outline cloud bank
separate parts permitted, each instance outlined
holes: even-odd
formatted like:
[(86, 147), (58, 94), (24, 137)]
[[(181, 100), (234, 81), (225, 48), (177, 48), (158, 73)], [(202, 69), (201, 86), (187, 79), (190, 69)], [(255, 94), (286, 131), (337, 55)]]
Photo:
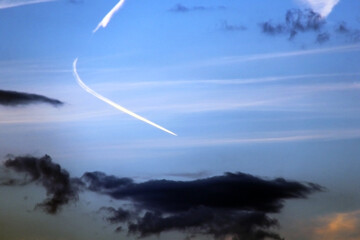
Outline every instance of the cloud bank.
[(59, 106), (63, 105), (64, 103), (59, 100), (50, 98), (40, 95), (21, 92), (12, 91), (4, 90), (0, 90), (0, 105), (8, 106), (12, 106), (25, 105), (43, 103), (50, 104), (56, 107)]
[(68, 172), (52, 161), (48, 155), (38, 158), (30, 156), (10, 157), (5, 161), (4, 167), (26, 175), (21, 182), (10, 178), (2, 184), (10, 186), (36, 183), (46, 188), (47, 198), (36, 206), (53, 215), (60, 211), (62, 206), (78, 200), (79, 192), (85, 190), (108, 196), (120, 202), (126, 201), (125, 208), (121, 207), (117, 209), (105, 206), (101, 208), (99, 212), (105, 212), (107, 222), (118, 225), (115, 231), (121, 231), (126, 227), (128, 234), (144, 237), (160, 234), (167, 231), (179, 231), (187, 233), (189, 237), (199, 235), (207, 235), (217, 239), (230, 239), (234, 240), (247, 239), (259, 240), (268, 239), (281, 239), (280, 235), (275, 232), (279, 222), (268, 214), (280, 212), (284, 206), (284, 200), (305, 198), (315, 192), (322, 191), (322, 187), (313, 183), (304, 183), (286, 180), (282, 178), (266, 179), (239, 172), (204, 178), (190, 181), (152, 180), (140, 183), (136, 183), (133, 179), (117, 177), (100, 172), (87, 172), (80, 178), (71, 178)]
[[(281, 239), (280, 235), (272, 230), (278, 226), (278, 221), (267, 214), (280, 212), (286, 199), (306, 198), (311, 193), (323, 190), (320, 186), (310, 183), (301, 183), (294, 181), (289, 181), (280, 178), (272, 180), (268, 180), (242, 173), (228, 173), (224, 175), (189, 181), (153, 180), (141, 183), (135, 183), (132, 179), (109, 176), (100, 172), (87, 172), (81, 178), (89, 190), (107, 195), (114, 199), (131, 201), (135, 210), (131, 211), (120, 209), (107, 209), (110, 215), (107, 219), (112, 223), (128, 223), (128, 233), (144, 237), (160, 234), (165, 231), (184, 231), (190, 235), (203, 234), (219, 239), (224, 239), (229, 236), (233, 239)], [(122, 230), (121, 226), (116, 230)]]

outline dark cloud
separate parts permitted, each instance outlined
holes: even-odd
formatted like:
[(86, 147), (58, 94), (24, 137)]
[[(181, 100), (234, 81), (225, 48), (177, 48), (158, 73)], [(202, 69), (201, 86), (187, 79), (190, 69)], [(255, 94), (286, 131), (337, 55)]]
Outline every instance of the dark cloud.
[(51, 214), (56, 214), (62, 206), (78, 199), (78, 195), (79, 187), (82, 183), (75, 179), (70, 179), (68, 172), (60, 167), (60, 165), (53, 163), (51, 159), (47, 154), (44, 157), (38, 158), (30, 156), (21, 156), (12, 158), (10, 157), (5, 161), (4, 166), (17, 172), (26, 174), (25, 178), (20, 182), (13, 180), (14, 181), (9, 180), (7, 185), (23, 185), (34, 182), (42, 185), (46, 190), (47, 198), (41, 203), (36, 206)]
[(200, 6), (188, 7), (181, 4), (176, 4), (175, 6), (169, 9), (169, 11), (174, 12), (180, 13), (184, 13), (194, 11), (198, 11), (215, 10), (224, 10), (225, 8), (224, 6), (210, 7)]
[(236, 25), (230, 24), (226, 21), (223, 21), (221, 25), (221, 29), (222, 29), (226, 31), (244, 31), (248, 29), (245, 26), (241, 25)]
[(127, 221), (131, 218), (132, 214), (131, 212), (121, 208), (116, 209), (112, 207), (103, 207), (99, 210), (108, 213), (109, 216), (107, 217), (106, 218), (107, 221), (113, 224), (126, 222)]
[(92, 191), (98, 192), (112, 190), (115, 188), (126, 186), (133, 183), (133, 180), (129, 178), (120, 178), (113, 176), (109, 176), (101, 172), (86, 172), (81, 178), (82, 181), (87, 184), (87, 188)]
[(322, 18), (321, 15), (309, 9), (304, 10), (296, 9), (291, 9), (293, 10), (288, 10), (285, 16), (285, 21), (282, 23), (274, 24), (270, 21), (264, 22), (260, 24), (263, 33), (271, 35), (283, 34), (287, 34), (289, 36), (289, 40), (292, 40), (298, 33), (309, 32), (317, 32), (321, 30), (326, 23), (325, 19)]
[(146, 237), (154, 234), (158, 234), (165, 231), (175, 230), (190, 231), (191, 234), (198, 233), (214, 236), (217, 239), (223, 239), (226, 237), (231, 237), (235, 240), (239, 239), (281, 239), (277, 233), (267, 230), (270, 228), (276, 227), (278, 224), (276, 220), (268, 217), (265, 213), (248, 211), (234, 211), (236, 212), (203, 207), (197, 208), (164, 217), (160, 212), (146, 212), (144, 216), (139, 218), (136, 223), (130, 223), (128, 227), (129, 233), (140, 234), (140, 237)]
[[(93, 178), (86, 184), (100, 193), (108, 195), (115, 199), (132, 201), (136, 209), (146, 211), (145, 215), (135, 215), (136, 222), (130, 222), (128, 226), (129, 233), (138, 234), (141, 238), (154, 234), (159, 234), (164, 231), (175, 230), (185, 231), (195, 234), (208, 234), (216, 238), (223, 238), (230, 235), (235, 239), (280, 239), (279, 235), (270, 229), (277, 226), (277, 221), (267, 216), (267, 214), (280, 212), (286, 199), (306, 198), (311, 193), (323, 190), (320, 186), (310, 183), (301, 183), (280, 178), (268, 180), (242, 173), (228, 173), (224, 175), (189, 181), (155, 180), (139, 183), (127, 181), (123, 178), (119, 178), (119, 185), (115, 186), (116, 177), (112, 176), (110, 185), (106, 182), (103, 174), (97, 174), (85, 173)], [(99, 180), (94, 179), (95, 176), (101, 176)], [(116, 218), (114, 213), (111, 217)]]
[(60, 106), (64, 103), (60, 101), (55, 99), (49, 98), (45, 96), (40, 95), (21, 92), (2, 90), (0, 90), (0, 105), (10, 106), (25, 105), (39, 103), (45, 103), (50, 104), (54, 106)]
[(326, 32), (322, 33), (319, 33), (317, 36), (316, 42), (320, 44), (324, 43), (330, 40), (330, 34)]
[(143, 237), (161, 233), (165, 231), (181, 231), (194, 236), (198, 234), (204, 234), (217, 239), (230, 239), (234, 240), (247, 239), (251, 240), (282, 239), (275, 231), (278, 226), (277, 220), (268, 215), (280, 212), (284, 205), (284, 200), (305, 198), (312, 193), (323, 190), (319, 185), (286, 180), (282, 178), (266, 179), (242, 173), (227, 173), (223, 175), (188, 181), (160, 180), (154, 180), (138, 183), (129, 178), (121, 178), (98, 172), (87, 172), (80, 178), (70, 178), (69, 174), (57, 164), (53, 163), (50, 157), (46, 155), (42, 159), (29, 156), (17, 157), (10, 157), (5, 161), (4, 166), (18, 173), (23, 173), (27, 175), (22, 182), (12, 181), (7, 181), (9, 185), (27, 184), (33, 182), (40, 184), (46, 189), (48, 198), (38, 206), (44, 209), (47, 213), (54, 214), (60, 210), (62, 206), (78, 199), (80, 189), (91, 191), (109, 196), (120, 203), (126, 203), (125, 208), (104, 207), (99, 210), (107, 214), (106, 221), (112, 224), (118, 224), (116, 231), (121, 231), (127, 226), (128, 233)]
[[(201, 206), (214, 208), (235, 209), (261, 211), (277, 213), (283, 206), (283, 200), (294, 198), (304, 198), (312, 192), (322, 190), (319, 186), (312, 184), (290, 181), (280, 178), (272, 180), (267, 180), (243, 173), (227, 173), (225, 175), (190, 181), (154, 180), (141, 183), (123, 183), (123, 178), (119, 178), (120, 185), (110, 184), (100, 180), (92, 181), (91, 186), (99, 192), (105, 193), (115, 199), (129, 199), (138, 204), (141, 208), (155, 211), (170, 212), (175, 212), (186, 211), (192, 208)], [(95, 182), (100, 183), (95, 187)], [(115, 179), (111, 179), (112, 184)]]
[(335, 27), (335, 32), (346, 37), (346, 38), (352, 42), (360, 42), (360, 29), (355, 29), (348, 27), (346, 22), (339, 22)]
[(360, 42), (360, 29), (352, 28), (348, 26), (346, 22), (343, 21), (336, 24), (330, 29), (326, 29), (327, 23), (324, 18), (322, 18), (320, 14), (308, 9), (304, 10), (296, 9), (291, 9), (293, 10), (288, 10), (285, 16), (284, 22), (280, 23), (273, 23), (271, 20), (261, 23), (260, 26), (263, 33), (269, 35), (288, 35), (288, 39), (292, 40), (301, 33), (310, 32), (316, 34), (315, 42), (321, 44), (326, 42), (330, 40), (333, 33), (334, 34), (341, 35), (346, 38), (347, 41), (356, 42)]
[(335, 27), (335, 32), (340, 33), (346, 33), (350, 32), (349, 28), (347, 27), (347, 23), (345, 22), (342, 22), (338, 23)]

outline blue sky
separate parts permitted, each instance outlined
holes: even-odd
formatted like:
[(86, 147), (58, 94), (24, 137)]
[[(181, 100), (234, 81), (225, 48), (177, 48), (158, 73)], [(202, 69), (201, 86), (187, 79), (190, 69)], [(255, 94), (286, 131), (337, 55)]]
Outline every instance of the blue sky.
[[(306, 200), (290, 200), (278, 217), (281, 227), (278, 231), (287, 239), (340, 239), (358, 239), (360, 234), (356, 227), (331, 232), (326, 226), (340, 217), (360, 227), (358, 174), (360, 150), (360, 73), (358, 65), (360, 54), (360, 2), (355, 0), (339, 1), (328, 15), (320, 19), (321, 29), (300, 29), (292, 40), (288, 29), (273, 34), (262, 29), (265, 21), (275, 26), (283, 24), (288, 9), (305, 9), (309, 7), (306, 1), (276, 0), (239, 1), (199, 0), (135, 1), (127, 0), (105, 28), (91, 33), (101, 20), (117, 2), (112, 0), (54, 1), (34, 3), (19, 1), (19, 6), (5, 7), (8, 1), (0, 1), (0, 89), (38, 94), (63, 101), (65, 105), (58, 107), (41, 104), (12, 107), (0, 105), (0, 155), (5, 159), (7, 154), (40, 156), (47, 154), (73, 175), (78, 176), (87, 171), (101, 171), (113, 175), (133, 178), (139, 182), (154, 179), (192, 180), (188, 176), (210, 177), (228, 172), (243, 172), (267, 178), (283, 177), (287, 179), (316, 183), (326, 187), (327, 191), (312, 195)], [(26, 223), (32, 220), (21, 210), (31, 208), (31, 203), (14, 200), (10, 207), (2, 205), (1, 209), (9, 209), (5, 215), (0, 215), (1, 221), (12, 230), (0, 234), (15, 239), (51, 239), (54, 235), (66, 240), (72, 225), (66, 226), (67, 230), (53, 229), (59, 220), (53, 219), (47, 234), (42, 235), (38, 224), (49, 217), (42, 213), (35, 213), (34, 234), (20, 235), (9, 218)], [(84, 82), (95, 91), (138, 114), (176, 133), (175, 137), (123, 113), (85, 92), (77, 83), (73, 75), (72, 62), (78, 57), (78, 72)], [(107, 198), (85, 195), (95, 203), (89, 207), (84, 204), (78, 214), (65, 209), (62, 218), (85, 218), (82, 212), (93, 211)], [(111, 239), (115, 236), (110, 228), (102, 230), (103, 223), (100, 218), (90, 223), (103, 239)], [(19, 192), (1, 187), (1, 194), (9, 193), (9, 200), (17, 199)], [(74, 239), (85, 239), (89, 234), (80, 229)], [(173, 234), (181, 238), (181, 233), (164, 233), (160, 239), (166, 239)], [(328, 36), (324, 42), (317, 41), (319, 33)], [(346, 31), (338, 31), (340, 25), (346, 27)]]

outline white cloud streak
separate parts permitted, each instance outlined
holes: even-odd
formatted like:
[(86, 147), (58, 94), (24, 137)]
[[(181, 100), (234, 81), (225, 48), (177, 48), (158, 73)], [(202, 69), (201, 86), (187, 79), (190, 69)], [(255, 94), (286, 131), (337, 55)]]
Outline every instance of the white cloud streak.
[(245, 56), (232, 56), (219, 58), (198, 63), (198, 66), (206, 66), (217, 65), (232, 64), (236, 63), (254, 61), (263, 60), (267, 60), (279, 58), (295, 57), (311, 55), (323, 54), (334, 53), (347, 52), (351, 52), (360, 51), (360, 44), (355, 44), (353, 45), (347, 45), (339, 46), (328, 48), (323, 48), (307, 50), (296, 51), (286, 52), (273, 53), (263, 54), (256, 54)]
[(76, 58), (73, 63), (73, 73), (79, 85), (86, 91), (101, 100), (119, 110), (135, 118), (151, 125), (155, 127), (172, 135), (177, 136), (176, 134), (153, 122), (141, 116), (136, 114), (125, 108), (119, 105), (94, 91), (87, 86), (81, 79), (77, 72), (77, 68), (76, 67), (78, 59)]
[(356, 139), (360, 138), (360, 129), (342, 129), (344, 130), (302, 131), (277, 132), (271, 133), (267, 132), (259, 133), (255, 133), (252, 135), (262, 136), (264, 137), (224, 138), (179, 138), (170, 142), (161, 140), (153, 141), (137, 141), (133, 143), (109, 146), (105, 147), (107, 149), (134, 149), (149, 148), (153, 149), (158, 148), (164, 149), (165, 148), (183, 148), (206, 147), (210, 147), (234, 145), (253, 144), (287, 143), (296, 142), (319, 141), (331, 141), (347, 139)]
[(17, 7), (25, 5), (36, 4), (40, 3), (56, 1), (57, 0), (0, 0), (0, 9), (3, 9)]
[(115, 13), (121, 8), (125, 1), (126, 0), (120, 0), (108, 13), (101, 21), (93, 31), (94, 34), (100, 27), (101, 27), (105, 28), (108, 24)]
[(192, 80), (185, 80), (163, 81), (151, 81), (129, 82), (125, 82), (119, 83), (115, 82), (105, 83), (99, 83), (95, 85), (97, 89), (101, 89), (105, 91), (112, 91), (127, 90), (131, 89), (151, 87), (152, 88), (158, 86), (166, 86), (189, 85), (197, 85), (201, 84), (208, 85), (249, 85), (253, 84), (266, 83), (283, 82), (296, 80), (301, 79), (316, 79), (320, 78), (341, 77), (350, 77), (348, 76), (356, 77), (360, 77), (360, 72), (358, 73), (339, 73), (317, 74), (306, 74), (296, 75), (280, 76), (276, 76), (253, 78), (224, 79), (214, 79)]
[(318, 13), (324, 18), (325, 18), (331, 13), (333, 9), (340, 1), (341, 0), (302, 0), (303, 3), (307, 5), (314, 11)]

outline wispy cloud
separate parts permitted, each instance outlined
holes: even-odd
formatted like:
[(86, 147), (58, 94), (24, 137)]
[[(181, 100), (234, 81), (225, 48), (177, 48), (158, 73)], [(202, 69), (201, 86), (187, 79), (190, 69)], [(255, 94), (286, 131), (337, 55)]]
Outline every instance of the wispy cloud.
[(125, 90), (150, 87), (163, 86), (191, 85), (197, 85), (201, 84), (208, 85), (246, 85), (267, 83), (280, 82), (292, 81), (302, 79), (322, 79), (332, 77), (356, 77), (360, 76), (360, 72), (358, 73), (337, 73), (315, 74), (288, 75), (286, 76), (276, 76), (253, 78), (224, 79), (205, 79), (197, 80), (199, 79), (189, 80), (163, 81), (151, 81), (129, 82), (124, 82), (120, 83), (116, 82), (93, 84), (98, 89), (104, 91), (113, 91)]
[(40, 3), (56, 1), (57, 0), (0, 0), (0, 9), (10, 8), (17, 7), (25, 5), (36, 4)]
[(255, 61), (262, 60), (266, 60), (280, 58), (285, 58), (302, 56), (322, 54), (336, 53), (347, 52), (351, 52), (360, 51), (360, 44), (355, 44), (353, 45), (345, 45), (327, 48), (321, 48), (306, 50), (297, 51), (283, 52), (279, 52), (264, 54), (256, 54), (245, 56), (235, 56), (223, 57), (205, 61), (198, 63), (198, 66), (217, 65), (231, 64), (243, 62)]
[(243, 31), (247, 30), (247, 27), (243, 25), (239, 24), (235, 25), (237, 24), (230, 24), (226, 21), (223, 21), (221, 25), (221, 29), (225, 31), (233, 32), (236, 31)]
[(315, 141), (327, 141), (349, 139), (356, 139), (360, 138), (360, 129), (342, 129), (338, 130), (321, 130), (293, 131), (271, 132), (266, 132), (252, 133), (253, 137), (235, 138), (182, 138), (176, 139), (170, 142), (161, 140), (155, 141), (140, 141), (129, 144), (125, 143), (120, 145), (115, 145), (103, 147), (105, 149), (128, 149), (151, 148), (151, 149), (158, 148), (164, 149), (165, 148), (183, 148), (206, 147), (210, 147), (231, 145), (252, 144), (261, 144), (284, 143), (298, 142)]
[(184, 5), (180, 4), (176, 4), (175, 6), (169, 9), (169, 11), (179, 13), (185, 13), (193, 11), (199, 11), (216, 10), (222, 10), (227, 9), (223, 6), (212, 7), (202, 6), (198, 6), (188, 7)]

